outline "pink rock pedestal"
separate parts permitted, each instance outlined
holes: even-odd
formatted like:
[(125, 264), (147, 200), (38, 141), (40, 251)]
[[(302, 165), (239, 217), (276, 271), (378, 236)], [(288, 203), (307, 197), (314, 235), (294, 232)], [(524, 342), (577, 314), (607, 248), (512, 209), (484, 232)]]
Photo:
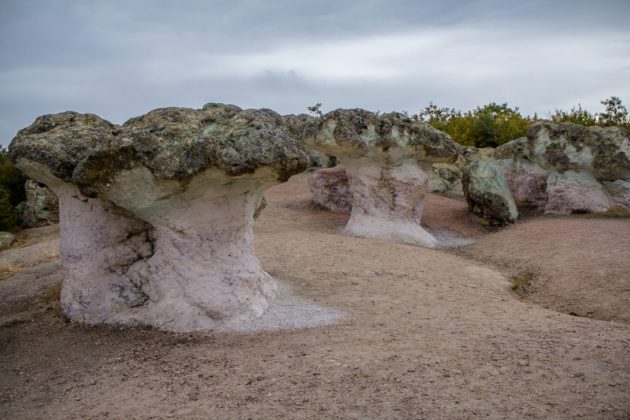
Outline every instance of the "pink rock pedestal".
[(348, 159), (343, 161), (347, 171), (352, 200), (352, 211), (344, 232), (349, 235), (389, 240), (415, 245), (430, 247), (438, 247), (438, 242), (432, 235), (422, 228), (421, 223), (424, 197), (427, 191), (428, 176), (415, 161), (409, 160), (398, 165), (382, 166), (372, 161), (365, 159)]
[(311, 193), (313, 202), (320, 206), (337, 213), (350, 213), (352, 206), (352, 195), (349, 187), (349, 183), (346, 170), (343, 166), (339, 165), (332, 168), (326, 168), (315, 171), (308, 179), (308, 183)]

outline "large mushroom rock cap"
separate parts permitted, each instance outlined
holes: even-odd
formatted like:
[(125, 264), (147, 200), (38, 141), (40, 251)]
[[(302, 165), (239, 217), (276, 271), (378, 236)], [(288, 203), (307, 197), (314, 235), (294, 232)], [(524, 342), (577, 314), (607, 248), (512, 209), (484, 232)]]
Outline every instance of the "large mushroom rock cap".
[(385, 159), (396, 161), (412, 158), (422, 161), (451, 162), (456, 160), (462, 148), (457, 144), (446, 134), (426, 124), (414, 120), (404, 114), (392, 113), (379, 115), (362, 109), (338, 109), (327, 114), (309, 126), (304, 132), (304, 141), (308, 146), (339, 157)]
[(139, 164), (149, 169), (155, 178), (180, 181), (185, 182), (201, 171), (211, 167), (219, 169), (227, 176), (240, 176), (254, 173), (259, 168), (269, 168), (276, 180), (283, 181), (307, 168), (308, 156), (302, 144), (284, 127), (281, 116), (270, 110), (243, 110), (233, 105), (207, 104), (200, 110), (184, 108), (164, 108), (154, 110), (142, 116), (131, 119), (123, 124), (121, 132), (106, 145), (94, 151), (78, 164), (73, 176), (74, 181), (85, 195), (92, 196), (106, 188), (120, 171), (131, 169)]
[(20, 130), (10, 145), (9, 149), (11, 158), (25, 171), (25, 165), (19, 165), (20, 160), (26, 160), (47, 167), (53, 176), (65, 181), (71, 181), (75, 169), (78, 163), (95, 150), (112, 141), (120, 133), (120, 127), (115, 125), (92, 114), (82, 114), (75, 112), (65, 112), (56, 114), (39, 116), (29, 127)]
[[(527, 153), (531, 159), (544, 168), (557, 170), (562, 172), (569, 170), (583, 170), (593, 173), (595, 177), (601, 180), (630, 179), (630, 131), (620, 127), (588, 127), (571, 123), (561, 123), (539, 122), (530, 127), (527, 134), (528, 146)], [(517, 154), (519, 149), (514, 149)]]
[(25, 161), (35, 162), (49, 169), (52, 175), (64, 181), (75, 183), (86, 196), (96, 196), (120, 171), (142, 164), (158, 179), (185, 181), (200, 171), (212, 167), (220, 169), (229, 177), (252, 173), (262, 167), (269, 167), (277, 179), (283, 181), (307, 168), (308, 156), (302, 144), (285, 128), (281, 116), (270, 110), (243, 110), (233, 105), (207, 104), (200, 110), (185, 108), (166, 108), (154, 110), (142, 116), (131, 119), (121, 126), (115, 125), (94, 115), (68, 112), (38, 117), (32, 125), (20, 131), (10, 145), (11, 156), (23, 169), (28, 165)]

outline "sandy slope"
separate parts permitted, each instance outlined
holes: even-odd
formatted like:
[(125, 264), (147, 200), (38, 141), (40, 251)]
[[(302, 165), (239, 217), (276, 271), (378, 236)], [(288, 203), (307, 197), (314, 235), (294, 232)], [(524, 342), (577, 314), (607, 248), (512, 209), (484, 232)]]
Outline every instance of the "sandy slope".
[[(0, 416), (15, 418), (164, 418), (477, 418), (627, 418), (630, 414), (630, 324), (575, 317), (521, 301), (510, 292), (507, 278), (491, 266), (453, 253), (336, 235), (347, 217), (311, 208), (304, 175), (268, 191), (268, 207), (257, 221), (257, 252), (265, 269), (293, 289), (294, 293), (322, 305), (343, 310), (347, 316), (336, 325), (301, 330), (240, 334), (173, 335), (145, 329), (90, 328), (65, 323), (53, 310), (35, 312), (35, 322), (17, 323), (0, 328)], [(430, 225), (448, 225), (479, 238), (497, 249), (511, 245), (536, 255), (537, 241), (520, 241), (517, 227), (489, 235), (468, 222), (461, 202), (432, 197), (425, 221)], [(604, 252), (622, 254), (623, 229), (608, 229)], [(590, 270), (604, 269), (596, 263), (609, 264), (606, 259), (592, 259)], [(510, 261), (503, 268), (508, 275), (518, 261)], [(573, 259), (565, 256), (551, 261), (566, 264)], [(490, 261), (497, 256), (491, 252), (478, 258)], [(588, 267), (578, 273), (589, 276)], [(544, 228), (540, 234), (554, 234)], [(590, 218), (583, 223), (600, 222)]]

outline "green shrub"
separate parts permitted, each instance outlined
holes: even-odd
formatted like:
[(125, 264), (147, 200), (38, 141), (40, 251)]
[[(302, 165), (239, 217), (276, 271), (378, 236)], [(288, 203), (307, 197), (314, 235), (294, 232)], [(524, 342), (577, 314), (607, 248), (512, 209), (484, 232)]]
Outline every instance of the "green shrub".
[(0, 231), (6, 231), (10, 230), (15, 227), (16, 223), (16, 216), (14, 211), (14, 207), (11, 205), (9, 192), (4, 188), (0, 186)]
[[(455, 142), (466, 146), (481, 147), (494, 147), (526, 135), (528, 126), (539, 120), (537, 114), (522, 116), (517, 107), (511, 108), (507, 103), (499, 104), (494, 102), (464, 113), (452, 108), (441, 108), (431, 102), (418, 114), (413, 117), (417, 120), (423, 121), (449, 134)], [(554, 122), (569, 122), (589, 126), (620, 126), (630, 129), (630, 120), (627, 108), (622, 103), (618, 97), (613, 96), (601, 102), (605, 108), (603, 112), (592, 114), (578, 105), (567, 112), (558, 109), (548, 118)]]
[(493, 102), (465, 113), (447, 108), (440, 108), (431, 103), (416, 117), (447, 133), (457, 142), (463, 145), (478, 147), (495, 147), (514, 139), (525, 135), (529, 124), (538, 118), (524, 117), (518, 112), (518, 108), (510, 108), (507, 103), (499, 104)]
[(26, 199), (24, 186), (26, 179), (22, 173), (15, 167), (10, 159), (6, 150), (0, 147), (0, 231), (9, 230), (16, 226), (16, 217), (14, 207), (19, 203)]

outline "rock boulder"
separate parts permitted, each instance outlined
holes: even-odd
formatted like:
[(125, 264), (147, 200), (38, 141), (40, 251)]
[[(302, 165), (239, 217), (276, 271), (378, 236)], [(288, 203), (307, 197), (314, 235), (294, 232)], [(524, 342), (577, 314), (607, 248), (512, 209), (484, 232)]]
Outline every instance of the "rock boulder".
[(15, 165), (30, 177), (50, 187), (60, 199), (61, 251), (65, 273), (61, 296), (62, 310), (72, 319), (91, 324), (145, 324), (168, 330), (187, 331), (219, 327), (226, 322), (247, 322), (263, 313), (276, 289), (274, 281), (262, 269), (253, 251), (254, 214), (261, 206), (265, 189), (305, 169), (308, 159), (306, 151), (284, 125), (281, 116), (269, 110), (243, 110), (232, 105), (208, 104), (201, 109), (173, 108), (158, 109), (117, 126), (94, 115), (69, 112), (39, 117), (31, 126), (20, 131), (9, 147)]
[(507, 182), (497, 164), (491, 160), (478, 160), (473, 162), (464, 169), (462, 181), (465, 197), (468, 204), (469, 210), (490, 225), (504, 225), (510, 223), (514, 223), (518, 217), (518, 212)]

